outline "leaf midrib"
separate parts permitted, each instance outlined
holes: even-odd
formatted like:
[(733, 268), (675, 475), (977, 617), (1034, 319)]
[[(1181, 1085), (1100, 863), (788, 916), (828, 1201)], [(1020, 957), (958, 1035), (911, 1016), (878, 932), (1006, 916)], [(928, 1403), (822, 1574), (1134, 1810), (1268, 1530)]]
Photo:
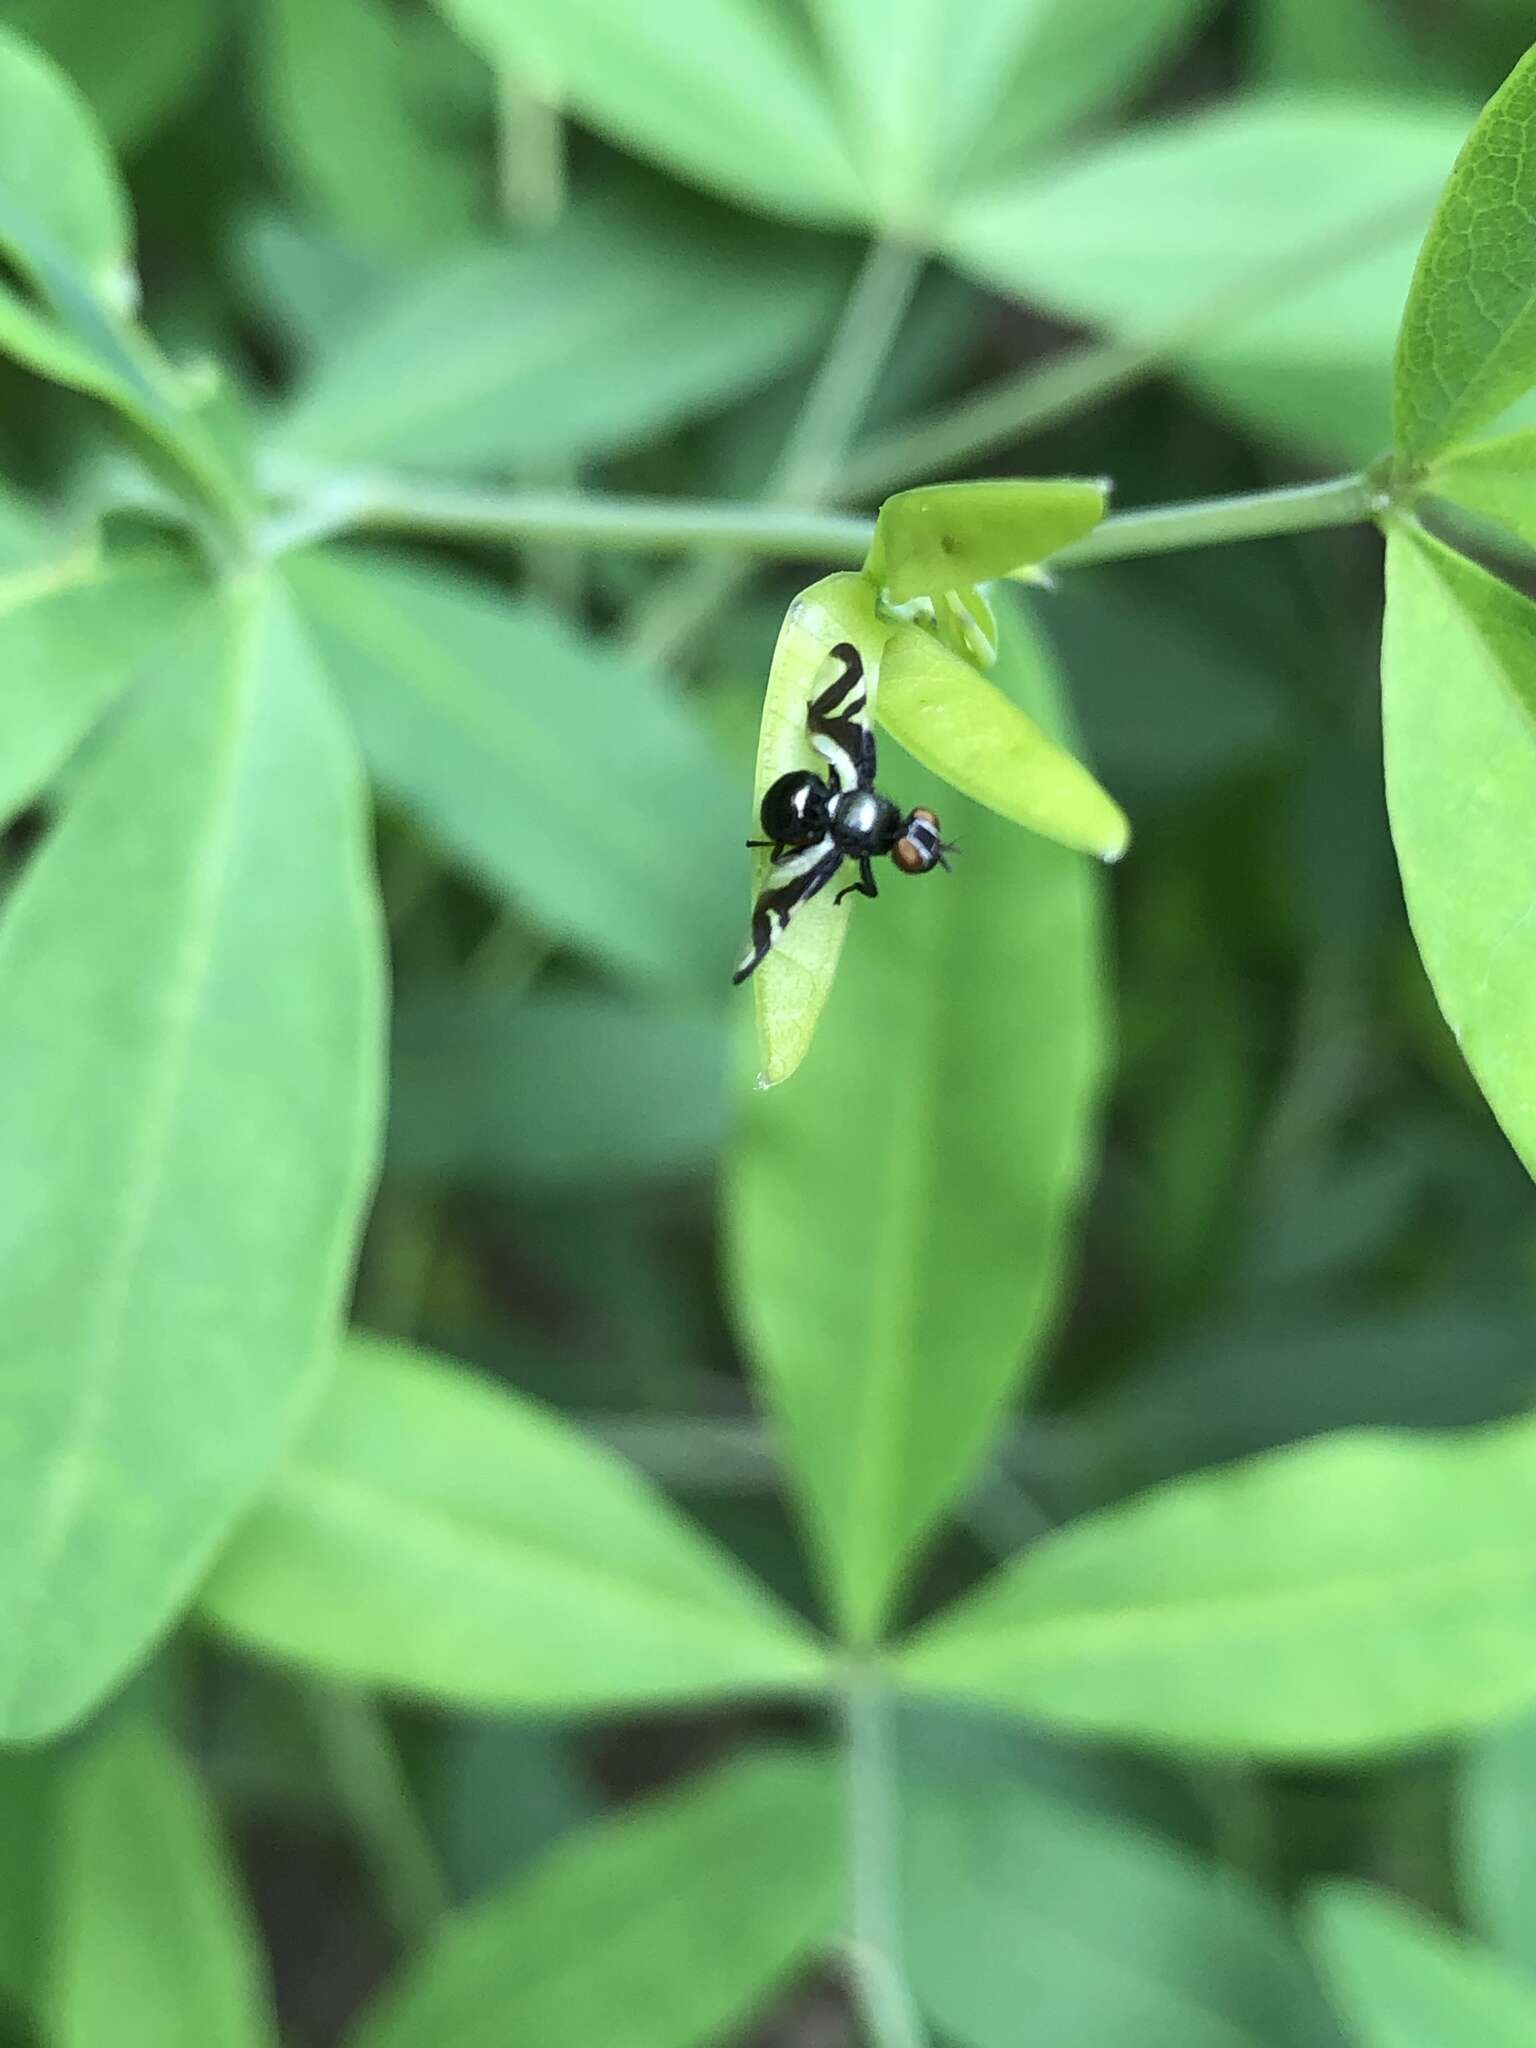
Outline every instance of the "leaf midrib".
[[(113, 1393), (114, 1365), (136, 1264), (150, 1233), (199, 1002), (212, 958), (218, 910), (228, 873), (236, 807), (230, 799), (255, 694), (251, 653), (255, 635), (254, 605), (247, 605), (230, 652), (232, 674), (219, 756), (209, 777), (200, 835), (205, 841), (205, 860), (188, 874), (188, 900), (193, 907), (171, 971), (166, 1029), (142, 1091), (134, 1136), (128, 1148), (115, 1249), (103, 1263), (96, 1311), (81, 1340), (72, 1417), (58, 1446), (54, 1478), (41, 1497), (30, 1546), (14, 1562), (13, 1631), (22, 1641), (45, 1595), (48, 1577), (67, 1549), (89, 1470), (86, 1450), (108, 1414)], [(0, 1719), (8, 1718), (27, 1682), (27, 1662), (17, 1659)]]

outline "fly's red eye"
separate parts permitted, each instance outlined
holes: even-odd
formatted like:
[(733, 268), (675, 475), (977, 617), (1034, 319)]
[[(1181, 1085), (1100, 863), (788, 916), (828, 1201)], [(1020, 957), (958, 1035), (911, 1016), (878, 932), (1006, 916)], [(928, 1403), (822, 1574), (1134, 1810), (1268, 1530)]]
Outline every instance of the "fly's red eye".
[(919, 807), (912, 812), (910, 822), (920, 822), (925, 823), (932, 828), (935, 838), (940, 834), (940, 823), (937, 815), (928, 809)]
[(914, 874), (923, 872), (930, 863), (926, 855), (914, 840), (903, 836), (893, 847), (891, 856), (896, 866), (904, 873)]

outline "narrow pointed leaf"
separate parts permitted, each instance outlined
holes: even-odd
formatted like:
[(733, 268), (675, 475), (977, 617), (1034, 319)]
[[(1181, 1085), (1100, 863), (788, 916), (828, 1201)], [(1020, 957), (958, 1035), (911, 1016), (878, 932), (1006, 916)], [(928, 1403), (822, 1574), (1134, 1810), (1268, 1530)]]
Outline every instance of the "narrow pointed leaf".
[(49, 570), (20, 575), (10, 587), (0, 580), (0, 822), (6, 821), (41, 793), (101, 716), (138, 675), (151, 668), (186, 619), (203, 588), (172, 560), (98, 565), (77, 556)]
[(31, 289), (28, 295), (12, 282), (0, 282), (0, 348), (39, 374), (111, 403), (140, 426), (223, 519), (239, 516), (241, 484), (194, 404), (195, 392), (175, 375), (129, 318), (138, 296), (127, 197), (96, 119), (70, 80), (43, 54), (9, 29), (0, 28), (0, 253)]
[(1061, 479), (995, 480), (922, 486), (888, 497), (879, 509), (870, 570), (896, 604), (989, 581), (1040, 563), (1089, 532), (1103, 518), (1108, 487), (1100, 480)]
[(847, 275), (837, 250), (768, 226), (746, 231), (739, 217), (648, 180), (637, 179), (575, 204), (556, 230), (518, 244), (457, 255), (423, 272), (378, 303), (300, 391), (277, 433), (282, 450), (321, 463), (388, 462), (457, 473), (497, 474), (517, 465), (554, 465), (626, 452), (680, 422), (718, 409), (813, 352), (829, 327)]
[(229, 1525), (264, 1483), (327, 1370), (378, 1135), (381, 966), (362, 783), (351, 744), (289, 619), (260, 586), (239, 586), (205, 606), (146, 672), (7, 905), (0, 934), (0, 1366), (8, 1425), (0, 1444), (0, 1735), (43, 1736), (79, 1717), (145, 1653), (183, 1604)]
[[(1030, 1367), (1057, 1296), (1067, 1233), (1089, 1156), (1104, 1050), (1097, 872), (1086, 862), (971, 807), (943, 801), (943, 827), (962, 841), (954, 874), (882, 877), (880, 902), (859, 902), (838, 989), (811, 1056), (792, 1088), (751, 1099), (726, 1189), (733, 1288), (749, 1349), (776, 1411), (841, 1628), (859, 1639), (877, 1633), (913, 1554), (967, 1478)], [(1004, 621), (1000, 674), (1037, 716), (1060, 731), (1063, 715), (1048, 657), (1015, 602)], [(905, 804), (937, 795), (887, 747), (880, 779)], [(806, 1199), (813, 1189), (837, 1191), (836, 1199)]]
[(836, 101), (814, 64), (805, 29), (775, 0), (679, 0), (664, 11), (632, 6), (629, 0), (438, 0), (452, 22), (496, 66), (542, 80), (577, 114), (635, 151), (753, 207), (821, 224), (846, 223), (866, 216), (869, 203), (848, 156)]
[(985, 183), (1138, 82), (1207, 11), (1205, 0), (1146, 0), (1129, 11), (1117, 0), (971, 0), (960, 34), (946, 0), (907, 0), (895, 9), (883, 0), (812, 0), (811, 14), (827, 54), (840, 106), (847, 107), (847, 144), (870, 190), (876, 215), (889, 229), (916, 237), (931, 232), (956, 193)]
[(1536, 1428), (1525, 1421), (1457, 1439), (1349, 1432), (1166, 1487), (1057, 1531), (916, 1634), (899, 1656), (902, 1675), (917, 1690), (989, 1704), (1077, 1731), (1170, 1743), (1215, 1754), (1322, 1759), (1419, 1742), (1493, 1721), (1536, 1696), (1529, 1641), (1536, 1619)]
[(1083, 765), (1004, 692), (921, 628), (902, 624), (892, 633), (884, 654), (876, 713), (879, 724), (914, 758), (968, 796), (1002, 816), (1069, 847), (1115, 861), (1125, 852), (1131, 830), (1124, 814)]
[(1460, 1936), (1418, 1908), (1365, 1884), (1327, 1883), (1312, 1890), (1303, 1925), (1353, 2041), (1366, 2048), (1526, 2048), (1536, 2036), (1536, 1983), (1492, 1952)]
[(1528, 52), (1484, 109), (1458, 157), (1421, 249), (1400, 330), (1394, 380), (1394, 421), (1397, 446), (1411, 462), (1421, 462), (1495, 418), (1536, 383), (1536, 240), (1531, 229), (1536, 206), (1536, 52)]
[[(467, 136), (450, 127), (430, 101), (407, 29), (408, 22), (378, 0), (258, 0), (250, 9), (256, 60), (250, 67), (253, 103), (274, 161), (296, 200), (351, 241), (369, 247), (416, 254), (467, 239), (489, 214), (489, 196)], [(428, 15), (424, 27), (442, 39), (442, 26)]]
[(463, 1707), (573, 1709), (801, 1688), (815, 1683), (823, 1665), (816, 1641), (742, 1570), (616, 1457), (585, 1441), (571, 1424), (438, 1358), (358, 1339), (305, 1441), (223, 1559), (204, 1595), (204, 1610), (220, 1629), (254, 1649), (348, 1680), (385, 1686)]
[(1528, 428), (1450, 452), (1434, 464), (1427, 480), (1430, 489), (1499, 524), (1536, 549), (1536, 429)]
[(971, 2048), (1019, 2048), (1021, 2012), (1039, 2041), (1093, 2048), (1338, 2048), (1323, 2002), (1281, 1912), (1241, 1878), (1148, 1831), (1070, 1805), (1028, 1785), (994, 1780), (984, 1788), (915, 1783), (907, 1790), (902, 1852), (908, 1955), (915, 1991), (947, 2039)]
[(370, 552), (327, 550), (289, 561), (285, 569), (308, 625), (347, 704), (376, 777), (467, 869), (513, 901), (554, 937), (589, 947), (627, 972), (652, 980), (727, 982), (735, 920), (732, 871), (726, 852), (740, 819), (715, 755), (690, 712), (651, 670), (579, 635), (552, 613), (475, 582)]
[(765, 1753), (736, 1761), (567, 1838), (518, 1879), (451, 1922), (349, 2037), (349, 2048), (506, 2048), (513, 2042), (555, 2048), (702, 2048), (745, 2038), (777, 1990), (835, 1945), (843, 1901), (841, 1822), (834, 1775), (817, 1760)]
[[(753, 785), (753, 815), (747, 836), (757, 837), (757, 808), (767, 788), (783, 774), (802, 768), (822, 773), (825, 765), (809, 744), (806, 712), (830, 647), (847, 640), (864, 658), (866, 694), (877, 700), (880, 654), (890, 627), (878, 614), (876, 589), (861, 573), (841, 572), (810, 586), (790, 604), (775, 648), (764, 701)], [(807, 1053), (831, 991), (847, 930), (849, 906), (834, 902), (835, 890), (825, 889), (801, 907), (752, 978), (761, 1086), (777, 1085), (794, 1073)], [(757, 850), (751, 861), (751, 899), (754, 903), (767, 879), (771, 855)]]
[(69, 1759), (59, 1792), (54, 1846), (51, 2042), (58, 2048), (275, 2048), (277, 2038), (255, 1930), (214, 1811), (189, 1767), (160, 1733), (144, 1721), (119, 1718)]
[(1536, 1009), (1536, 935), (1527, 851), (1536, 810), (1536, 604), (1418, 531), (1403, 529), (1390, 534), (1382, 662), (1384, 738), (1388, 805), (1410, 922), (1437, 1000), (1478, 1085), (1528, 1169), (1536, 1172), (1536, 1045), (1529, 1026)]

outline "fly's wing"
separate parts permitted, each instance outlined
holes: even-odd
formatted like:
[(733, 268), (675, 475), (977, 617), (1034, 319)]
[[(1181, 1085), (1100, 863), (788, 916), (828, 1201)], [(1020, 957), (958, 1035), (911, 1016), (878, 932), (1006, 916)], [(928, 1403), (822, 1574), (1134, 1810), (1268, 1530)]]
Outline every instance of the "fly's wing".
[(876, 748), (869, 713), (862, 658), (852, 643), (842, 642), (832, 646), (821, 673), (833, 666), (835, 674), (808, 703), (807, 722), (812, 747), (829, 763), (834, 790), (874, 789), (876, 766)]
[(798, 908), (821, 890), (841, 866), (843, 856), (829, 834), (805, 849), (801, 849), (772, 864), (767, 885), (758, 896), (751, 916), (751, 944), (733, 974), (733, 984), (740, 985), (760, 966)]

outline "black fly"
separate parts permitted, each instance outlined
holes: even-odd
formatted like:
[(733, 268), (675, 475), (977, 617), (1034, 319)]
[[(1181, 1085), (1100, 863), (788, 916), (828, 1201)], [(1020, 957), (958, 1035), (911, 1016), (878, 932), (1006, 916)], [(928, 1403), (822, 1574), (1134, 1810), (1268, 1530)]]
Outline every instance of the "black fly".
[(839, 890), (835, 902), (852, 893), (877, 896), (871, 860), (888, 854), (903, 873), (920, 874), (948, 864), (945, 855), (954, 849), (941, 838), (938, 817), (922, 807), (905, 815), (875, 788), (876, 744), (869, 720), (862, 659), (850, 642), (833, 645), (829, 656), (842, 665), (839, 675), (808, 704), (807, 723), (812, 746), (829, 763), (825, 778), (805, 769), (784, 774), (766, 790), (759, 814), (764, 837), (747, 845), (773, 849), (769, 878), (752, 911), (750, 946), (732, 977), (738, 985), (756, 971), (797, 910), (831, 880), (846, 859), (858, 863), (859, 879)]

